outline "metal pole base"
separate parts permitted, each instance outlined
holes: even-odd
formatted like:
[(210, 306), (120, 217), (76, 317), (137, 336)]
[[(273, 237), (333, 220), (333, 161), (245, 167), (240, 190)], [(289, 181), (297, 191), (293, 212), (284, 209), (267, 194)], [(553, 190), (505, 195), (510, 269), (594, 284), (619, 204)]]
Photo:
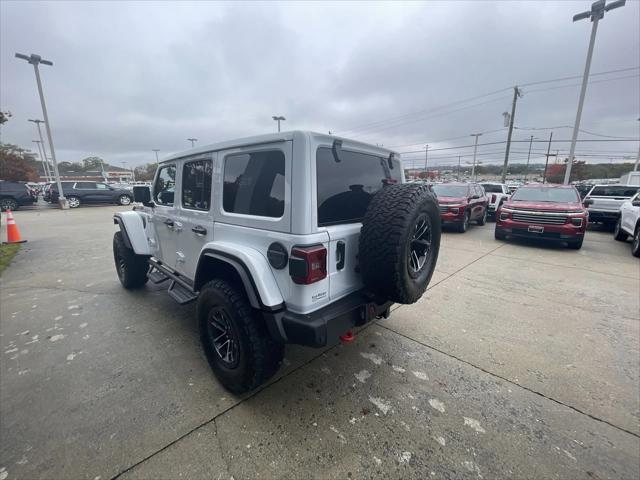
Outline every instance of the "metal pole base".
[(64, 210), (68, 209), (70, 208), (68, 202), (66, 198), (63, 197), (58, 199), (58, 203), (60, 208)]

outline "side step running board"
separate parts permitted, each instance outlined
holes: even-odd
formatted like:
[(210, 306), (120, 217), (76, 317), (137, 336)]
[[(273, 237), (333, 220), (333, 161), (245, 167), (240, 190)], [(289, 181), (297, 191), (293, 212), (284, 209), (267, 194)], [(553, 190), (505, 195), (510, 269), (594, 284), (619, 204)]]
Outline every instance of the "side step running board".
[(186, 304), (196, 299), (197, 299), (198, 295), (189, 290), (174, 280), (171, 284), (168, 290), (168, 294), (176, 300), (180, 305)]
[(148, 275), (149, 280), (153, 283), (155, 284), (159, 284), (167, 280), (169, 280), (169, 277), (162, 272), (158, 270), (154, 268)]

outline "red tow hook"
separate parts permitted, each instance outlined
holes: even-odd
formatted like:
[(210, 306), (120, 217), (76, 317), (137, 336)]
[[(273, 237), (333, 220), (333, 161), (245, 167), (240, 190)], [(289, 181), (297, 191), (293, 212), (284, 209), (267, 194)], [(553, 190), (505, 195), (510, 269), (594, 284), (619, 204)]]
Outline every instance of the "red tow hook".
[(345, 343), (350, 343), (354, 341), (355, 337), (355, 336), (351, 330), (348, 330), (345, 334), (339, 337), (342, 342)]

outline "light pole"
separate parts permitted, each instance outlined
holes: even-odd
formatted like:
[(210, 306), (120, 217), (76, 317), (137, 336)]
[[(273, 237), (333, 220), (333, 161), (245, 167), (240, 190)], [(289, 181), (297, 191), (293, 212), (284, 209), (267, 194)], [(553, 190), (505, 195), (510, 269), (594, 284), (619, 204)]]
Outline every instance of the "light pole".
[(161, 150), (158, 149), (152, 149), (152, 150), (155, 154), (156, 160), (156, 164), (160, 163), (159, 162), (158, 156), (158, 152)]
[(592, 27), (582, 83), (570, 149), (567, 166), (564, 178), (564, 184), (570, 183), (570, 176), (581, 119), (591, 63), (599, 20), (603, 18), (605, 12), (625, 5), (626, 0), (617, 0), (606, 5), (606, 0), (598, 0), (591, 5), (591, 9), (576, 15), (572, 18), (574, 22), (584, 19), (590, 18), (592, 22)]
[(186, 140), (191, 142), (191, 146), (193, 149), (196, 141), (197, 143), (198, 139), (195, 138), (189, 138)]
[(68, 209), (69, 207), (68, 203), (64, 195), (58, 169), (53, 142), (43, 91), (38, 67), (40, 63), (51, 66), (54, 64), (50, 61), (43, 59), (40, 55), (32, 54), (28, 56), (24, 54), (16, 53), (15, 57), (26, 61), (34, 66), (35, 75), (42, 108), (43, 112), (43, 116), (46, 128), (54, 171), (56, 179), (59, 195), (58, 203), (61, 209)]
[(50, 171), (46, 154), (46, 150), (41, 130), (40, 123), (44, 123), (44, 120), (34, 119), (28, 119), (28, 121), (36, 124), (38, 130), (41, 147), (43, 151), (42, 158), (44, 162), (45, 174), (51, 181), (52, 177)]
[(32, 142), (37, 144), (39, 156), (43, 165), (43, 170), (45, 178), (49, 181), (49, 176), (44, 157), (42, 152), (41, 141), (39, 140), (32, 140)]
[(456, 180), (459, 181), (460, 179), (460, 168), (461, 156), (458, 156), (458, 161), (457, 176)]
[[(640, 145), (639, 147), (638, 153), (634, 166), (634, 170), (632, 171), (637, 171), (640, 163)], [(640, 118), (638, 118), (638, 121), (640, 121)]]
[(430, 145), (426, 144), (425, 151), (425, 174), (427, 182), (429, 178), (428, 175), (428, 152), (429, 146)]
[(475, 133), (477, 134), (472, 134), (469, 136), (474, 136), (475, 138), (474, 150), (473, 157), (473, 163), (471, 177), (472, 181), (474, 181), (475, 175), (476, 162), (476, 158), (478, 142), (478, 137), (482, 135), (482, 133)]
[(524, 179), (524, 180), (526, 184), (528, 174), (528, 170), (529, 166), (531, 152), (532, 146), (532, 142), (534, 138), (534, 137), (532, 134), (530, 138), (530, 143), (528, 152), (527, 163), (526, 163)]
[(272, 119), (275, 121), (277, 121), (278, 128), (278, 132), (280, 132), (280, 123), (281, 121), (285, 121), (287, 119), (283, 116), (272, 116)]

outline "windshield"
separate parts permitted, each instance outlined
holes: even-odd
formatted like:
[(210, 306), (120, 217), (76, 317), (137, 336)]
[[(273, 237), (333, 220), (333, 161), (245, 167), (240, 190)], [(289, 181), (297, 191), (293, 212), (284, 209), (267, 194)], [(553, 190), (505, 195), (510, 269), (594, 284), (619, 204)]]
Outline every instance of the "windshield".
[(572, 188), (556, 188), (534, 187), (530, 187), (526, 188), (518, 188), (511, 198), (512, 201), (524, 201), (547, 202), (576, 203), (580, 201), (576, 191)]
[(453, 185), (441, 184), (433, 185), (432, 190), (438, 197), (466, 197), (468, 190), (468, 186), (464, 185)]
[(488, 184), (482, 184), (486, 193), (503, 193), (502, 185)]

